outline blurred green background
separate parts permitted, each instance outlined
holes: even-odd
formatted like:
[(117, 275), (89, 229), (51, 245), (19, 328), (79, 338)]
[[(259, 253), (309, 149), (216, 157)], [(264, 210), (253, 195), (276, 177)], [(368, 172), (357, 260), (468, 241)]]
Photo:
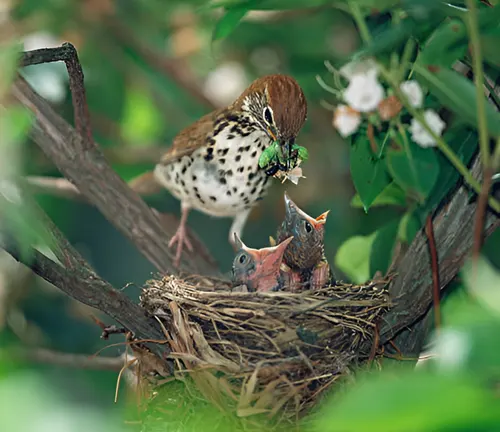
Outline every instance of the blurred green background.
[[(370, 234), (382, 224), (401, 215), (405, 209), (376, 207), (367, 213), (350, 205), (354, 192), (349, 169), (349, 148), (332, 127), (332, 111), (323, 103), (332, 99), (318, 83), (317, 76), (330, 80), (323, 61), (335, 61), (358, 49), (360, 42), (352, 17), (341, 8), (325, 6), (277, 11), (251, 11), (228, 38), (212, 42), (212, 32), (222, 10), (202, 8), (207, 2), (199, 0), (180, 1), (72, 0), (0, 0), (0, 44), (20, 40), (26, 50), (57, 46), (68, 40), (76, 47), (82, 64), (95, 139), (104, 149), (114, 169), (126, 180), (152, 168), (178, 131), (215, 107), (226, 105), (236, 98), (254, 78), (271, 73), (285, 73), (294, 76), (303, 88), (309, 104), (308, 120), (297, 141), (309, 149), (310, 158), (303, 166), (305, 177), (297, 186), (275, 182), (269, 194), (253, 212), (244, 232), (243, 239), (250, 247), (264, 247), (284, 215), (283, 192), (287, 191), (295, 202), (314, 217), (330, 208), (326, 231), (326, 253), (331, 264), (340, 245), (351, 236)], [(109, 324), (107, 318), (71, 300), (2, 253), (0, 259), (0, 342), (2, 347), (19, 343), (28, 347), (45, 347), (65, 352), (91, 354), (107, 344), (99, 339), (100, 329), (88, 316), (92, 312)], [(155, 272), (153, 266), (95, 210), (88, 205), (46, 196), (36, 197), (49, 215), (102, 277), (117, 287), (124, 287), (127, 294), (137, 300), (140, 286)], [(30, 363), (29, 368), (39, 372), (64, 395), (66, 401), (110, 414), (121, 409), (126, 398), (121, 396), (117, 405), (113, 403), (116, 372), (96, 372)], [(73, 115), (66, 70), (63, 63), (30, 66), (22, 71), (28, 80), (71, 124)], [(231, 219), (214, 219), (194, 211), (189, 215), (189, 224), (206, 243), (225, 273), (230, 269), (233, 253), (226, 240)], [(59, 176), (58, 171), (44, 156), (35, 144), (28, 141), (23, 148), (23, 172), (30, 175)], [(165, 192), (146, 201), (160, 211), (179, 213), (179, 203)], [(500, 261), (498, 238), (491, 238), (487, 245), (488, 255), (494, 263)], [(108, 355), (119, 355), (124, 347), (113, 347), (104, 352)], [(9, 369), (1, 372), (12, 376), (15, 372)]]

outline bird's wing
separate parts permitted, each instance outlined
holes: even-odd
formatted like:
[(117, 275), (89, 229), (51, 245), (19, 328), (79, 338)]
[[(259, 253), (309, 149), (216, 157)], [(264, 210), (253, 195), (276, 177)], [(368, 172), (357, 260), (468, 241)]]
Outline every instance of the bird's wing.
[(224, 109), (219, 109), (205, 115), (195, 122), (178, 133), (174, 139), (172, 145), (162, 157), (160, 161), (160, 165), (168, 165), (180, 159), (184, 156), (189, 156), (196, 150), (206, 145), (210, 136), (214, 129), (216, 120), (222, 113)]

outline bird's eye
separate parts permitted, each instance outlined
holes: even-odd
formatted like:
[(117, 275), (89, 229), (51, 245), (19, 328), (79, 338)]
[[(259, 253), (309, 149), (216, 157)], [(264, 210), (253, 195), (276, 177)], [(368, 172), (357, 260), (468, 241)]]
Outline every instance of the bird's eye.
[(244, 254), (242, 254), (239, 258), (239, 262), (240, 264), (244, 264), (246, 262), (247, 258), (248, 257)]
[(306, 232), (309, 233), (311, 232), (313, 228), (311, 224), (307, 221), (305, 221), (305, 224), (304, 224)]
[(273, 120), (273, 116), (272, 109), (269, 107), (265, 107), (263, 113), (265, 121), (270, 125), (271, 125), (275, 122)]

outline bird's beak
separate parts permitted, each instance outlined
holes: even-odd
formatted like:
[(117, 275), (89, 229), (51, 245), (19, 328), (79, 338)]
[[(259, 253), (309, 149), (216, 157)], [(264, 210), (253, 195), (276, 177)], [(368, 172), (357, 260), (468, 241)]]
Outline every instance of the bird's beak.
[(236, 232), (234, 234), (234, 244), (233, 244), (235, 251), (245, 248), (245, 246), (244, 244)]
[(277, 141), (278, 139), (277, 134), (274, 128), (270, 127), (268, 127), (267, 129), (269, 136), (274, 140), (272, 141)]
[(315, 220), (317, 225), (323, 225), (326, 223), (327, 217), (330, 211), (331, 210), (329, 210), (319, 215)]
[(289, 244), (292, 240), (294, 236), (291, 236), (275, 246), (261, 249), (256, 252), (259, 256), (258, 260), (260, 264), (260, 268), (259, 271), (264, 275), (268, 275), (273, 273), (279, 270), (286, 249)]
[(325, 224), (329, 210), (323, 213), (315, 219), (309, 215), (301, 209), (291, 200), (286, 192), (284, 195), (285, 199), (286, 219), (291, 218), (293, 214), (297, 213), (304, 218), (316, 229), (317, 229)]

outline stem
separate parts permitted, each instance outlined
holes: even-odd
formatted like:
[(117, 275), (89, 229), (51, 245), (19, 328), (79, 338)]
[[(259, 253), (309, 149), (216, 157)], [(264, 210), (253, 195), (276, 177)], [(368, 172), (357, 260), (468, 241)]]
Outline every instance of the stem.
[(404, 48), (403, 53), (401, 59), (398, 79), (404, 80), (406, 71), (407, 69), (407, 64), (409, 63), (411, 55), (412, 55), (415, 48), (415, 42), (411, 37), (406, 44)]
[[(383, 66), (379, 64), (379, 68), (380, 72), (391, 86), (394, 92), (410, 114), (420, 123), (421, 123), (424, 129), (433, 137), (437, 144), (437, 146), (457, 170), (463, 177), (465, 181), (478, 195), (481, 194), (481, 185), (472, 175), (460, 159), (442, 138), (435, 133), (429, 126), (425, 120), (423, 114), (409, 104), (408, 100), (403, 92), (399, 88), (397, 81), (391, 75)], [(500, 212), (500, 202), (491, 196), (488, 201), (490, 205), (496, 212)]]
[(348, 0), (348, 4), (359, 31), (362, 39), (365, 44), (371, 43), (371, 35), (365, 21), (358, 4), (356, 0)]
[(477, 8), (475, 0), (466, 0), (468, 11), (466, 15), (466, 22), (471, 40), (474, 78), (476, 92), (478, 120), (479, 141), (482, 161), (485, 169), (489, 166), (490, 158), (488, 143), (488, 136), (486, 116), (486, 110), (484, 94), (484, 77), (481, 48), (479, 33), (477, 22)]

